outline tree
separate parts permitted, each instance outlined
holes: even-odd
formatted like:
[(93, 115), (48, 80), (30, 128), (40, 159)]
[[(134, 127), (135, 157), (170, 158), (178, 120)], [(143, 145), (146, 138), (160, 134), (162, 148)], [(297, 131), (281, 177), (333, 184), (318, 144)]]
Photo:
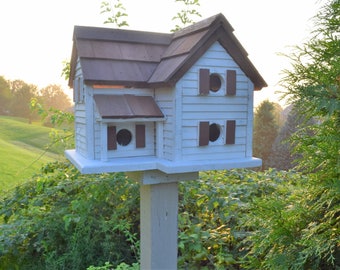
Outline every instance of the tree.
[(0, 114), (8, 114), (10, 105), (11, 95), (10, 87), (9, 83), (4, 77), (0, 76)]
[(37, 86), (33, 85), (30, 85), (21, 80), (15, 80), (10, 82), (10, 89), (12, 97), (12, 102), (10, 108), (10, 114), (14, 116), (17, 116), (27, 118), (30, 123), (34, 115), (31, 111), (30, 108), (30, 103), (31, 99), (36, 97), (37, 95)]
[(174, 1), (179, 3), (182, 2), (184, 6), (172, 19), (173, 20), (179, 20), (180, 24), (176, 24), (175, 28), (171, 30), (171, 32), (175, 32), (181, 29), (182, 28), (194, 23), (196, 21), (191, 17), (201, 17), (201, 15), (196, 9), (196, 7), (200, 6), (199, 0), (176, 0)]
[(65, 93), (62, 88), (58, 85), (48, 85), (48, 86), (40, 90), (40, 94), (39, 97), (43, 106), (47, 109), (52, 108), (57, 109), (63, 111), (69, 111), (72, 106), (71, 102), (69, 98)]
[(112, 24), (118, 28), (124, 27), (125, 26), (129, 26), (126, 20), (125, 19), (128, 15), (125, 8), (120, 0), (111, 0), (111, 2), (107, 1), (102, 1), (101, 4), (101, 14), (108, 14), (109, 16), (104, 22), (104, 24)]
[[(257, 220), (251, 219), (254, 224), (259, 224), (259, 228), (253, 235), (252, 246), (248, 256), (256, 259), (259, 267), (253, 265), (253, 269), (340, 269), (340, 229), (339, 225), (340, 209), (340, 86), (339, 78), (340, 66), (340, 44), (339, 40), (340, 26), (340, 0), (328, 0), (325, 5), (315, 17), (315, 29), (312, 33), (311, 39), (300, 47), (296, 47), (294, 52), (288, 56), (292, 64), (291, 69), (285, 70), (282, 83), (287, 92), (284, 96), (290, 101), (299, 115), (303, 115), (306, 121), (316, 121), (311, 125), (307, 125), (299, 128), (291, 138), (294, 148), (293, 153), (299, 154), (296, 167), (304, 174), (306, 181), (303, 181), (303, 188), (290, 190), (285, 199), (279, 196), (264, 196), (262, 200), (258, 200), (253, 210), (258, 212)], [(301, 184), (297, 181), (296, 186)]]
[(276, 106), (272, 103), (267, 100), (265, 100), (257, 107), (255, 112), (254, 119), (253, 152), (254, 156), (261, 158), (263, 161), (262, 169), (267, 166), (269, 156), (271, 152), (272, 145), (278, 133), (278, 126), (274, 111)]
[(293, 153), (294, 145), (294, 141), (289, 139), (301, 128), (305, 125), (311, 125), (312, 121), (305, 122), (304, 116), (298, 113), (291, 104), (286, 110), (289, 110), (288, 116), (284, 124), (280, 129), (278, 135), (275, 140), (273, 144), (271, 153), (269, 157), (268, 167), (275, 168), (281, 170), (288, 170), (293, 169), (296, 164), (294, 161), (299, 157), (299, 153)]

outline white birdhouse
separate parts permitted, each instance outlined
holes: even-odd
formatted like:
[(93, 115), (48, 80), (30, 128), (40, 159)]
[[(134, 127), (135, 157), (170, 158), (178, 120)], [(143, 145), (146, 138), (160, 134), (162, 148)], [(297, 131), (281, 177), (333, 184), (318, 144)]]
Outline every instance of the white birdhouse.
[(76, 149), (66, 151), (66, 155), (82, 173), (93, 173), (127, 171), (159, 170), (169, 174), (259, 166), (262, 160), (252, 157), (253, 91), (265, 87), (266, 83), (248, 58), (245, 50), (233, 34), (233, 29), (221, 13), (174, 33), (157, 33), (106, 28), (76, 26), (74, 30), (74, 42), (71, 61), (70, 86), (74, 88)]

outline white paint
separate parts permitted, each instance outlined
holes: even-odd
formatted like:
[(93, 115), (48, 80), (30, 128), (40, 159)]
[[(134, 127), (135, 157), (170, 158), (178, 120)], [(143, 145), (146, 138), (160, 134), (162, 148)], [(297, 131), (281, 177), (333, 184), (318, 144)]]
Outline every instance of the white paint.
[[(85, 106), (80, 103), (76, 103), (76, 133), (77, 153), (67, 152), (70, 159), (83, 173), (150, 170), (157, 169), (169, 173), (179, 173), (215, 169), (223, 169), (253, 167), (260, 165), (261, 161), (252, 158), (253, 85), (230, 56), (219, 43), (215, 42), (178, 82), (175, 88), (145, 89), (128, 89), (104, 88), (94, 89), (89, 86), (85, 86)], [(165, 119), (102, 119), (97, 110), (93, 97), (93, 93), (114, 95), (119, 94), (152, 95), (165, 116)], [(222, 84), (220, 90), (201, 97), (198, 92), (199, 72), (200, 68), (207, 68), (221, 78)], [(128, 129), (132, 135), (132, 140), (128, 145), (124, 146), (117, 144), (117, 150), (107, 150), (107, 125), (115, 125), (117, 134), (121, 129)], [(207, 146), (198, 147), (199, 125), (201, 121), (218, 124), (220, 131), (220, 135), (218, 139)], [(236, 84), (237, 88), (235, 96), (226, 96), (226, 69), (232, 69), (237, 71)], [(235, 145), (225, 145), (226, 120), (236, 120)], [(135, 141), (135, 124), (145, 124), (145, 132), (146, 144), (144, 148), (136, 148)], [(81, 71), (78, 64), (77, 76), (81, 77)]]
[(173, 174), (176, 173), (183, 173), (203, 171), (214, 170), (226, 170), (236, 168), (248, 168), (261, 166), (262, 162), (261, 159), (251, 157), (247, 158), (242, 158), (238, 157), (231, 159), (214, 160), (207, 158), (203, 160), (198, 160), (179, 161), (175, 162), (153, 156), (131, 157), (111, 159), (106, 162), (98, 160), (90, 160), (73, 150), (66, 150), (65, 153), (66, 157), (74, 164), (81, 173), (86, 174), (113, 172), (127, 172), (136, 171), (159, 170), (165, 173)]
[[(178, 211), (178, 182), (171, 182), (173, 183), (150, 185), (141, 185), (140, 189), (141, 199), (140, 203), (141, 225), (141, 264), (140, 268), (144, 270), (173, 270), (177, 269), (177, 241), (178, 237), (177, 232), (178, 227), (177, 223)], [(141, 181), (149, 179), (149, 172), (145, 172)]]

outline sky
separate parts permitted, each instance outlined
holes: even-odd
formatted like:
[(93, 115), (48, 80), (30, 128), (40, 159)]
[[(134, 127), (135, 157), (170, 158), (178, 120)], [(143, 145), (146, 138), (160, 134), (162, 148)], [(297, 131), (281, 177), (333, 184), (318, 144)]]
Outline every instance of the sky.
[[(67, 83), (61, 76), (63, 61), (71, 59), (72, 39), (74, 25), (109, 27), (113, 25), (103, 23), (108, 16), (100, 14), (101, 0), (0, 0), (0, 75), (9, 80), (19, 79), (42, 88), (50, 84), (59, 84), (70, 96), (72, 91), (68, 88)], [(313, 25), (311, 18), (315, 15), (325, 1), (319, 0), (287, 0), (283, 1), (265, 0), (199, 0), (201, 5), (197, 8), (202, 16), (197, 21), (219, 13), (224, 15), (234, 29), (234, 33), (248, 53), (248, 57), (266, 81), (269, 86), (255, 93), (255, 106), (265, 99), (275, 102), (279, 102), (282, 106), (286, 105), (283, 101), (279, 101), (279, 96), (276, 92), (282, 90), (278, 84), (282, 70), (289, 67), (289, 60), (278, 53), (291, 53), (291, 46), (300, 45), (307, 40)], [(121, 0), (127, 11), (128, 29), (157, 32), (170, 32), (176, 22), (171, 19), (183, 7), (174, 0)]]

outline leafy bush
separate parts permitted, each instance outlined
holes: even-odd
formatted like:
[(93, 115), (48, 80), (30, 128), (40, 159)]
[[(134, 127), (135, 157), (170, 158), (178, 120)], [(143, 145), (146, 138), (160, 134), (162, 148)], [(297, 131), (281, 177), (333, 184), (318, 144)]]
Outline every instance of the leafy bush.
[(139, 206), (138, 185), (121, 174), (80, 175), (76, 169), (68, 163), (52, 163), (43, 168), (43, 172), (33, 178), (30, 182), (18, 187), (10, 194), (0, 202), (0, 214), (4, 224), (0, 225), (0, 269), (63, 269), (85, 269), (90, 265), (99, 265), (109, 261), (118, 264), (122, 262), (131, 263), (136, 261), (138, 257), (138, 248)]
[[(272, 170), (257, 172), (246, 170), (214, 171), (200, 173), (200, 180), (180, 183), (179, 214), (179, 248), (178, 269), (336, 269), (339, 265), (339, 208), (340, 202), (335, 187), (339, 188), (339, 181), (333, 181), (333, 186), (320, 188), (311, 184), (313, 179), (292, 171), (288, 172)], [(3, 223), (0, 227), (0, 269), (87, 269), (138, 269), (139, 251), (139, 184), (130, 180), (122, 174), (81, 175), (69, 163), (52, 163), (45, 167), (43, 172), (35, 177), (28, 183), (17, 188), (0, 201), (0, 215)]]
[(262, 225), (258, 223), (248, 224), (249, 220), (245, 220), (245, 216), (249, 215), (253, 208), (253, 201), (259, 198), (284, 197), (296, 188), (297, 182), (300, 181), (301, 176), (292, 172), (281, 172), (274, 170), (270, 170), (263, 172), (255, 172), (248, 170), (232, 170), (201, 173), (200, 180), (182, 183), (180, 187), (179, 234), (179, 269), (241, 269), (250, 263), (247, 255), (252, 247), (249, 238)]

